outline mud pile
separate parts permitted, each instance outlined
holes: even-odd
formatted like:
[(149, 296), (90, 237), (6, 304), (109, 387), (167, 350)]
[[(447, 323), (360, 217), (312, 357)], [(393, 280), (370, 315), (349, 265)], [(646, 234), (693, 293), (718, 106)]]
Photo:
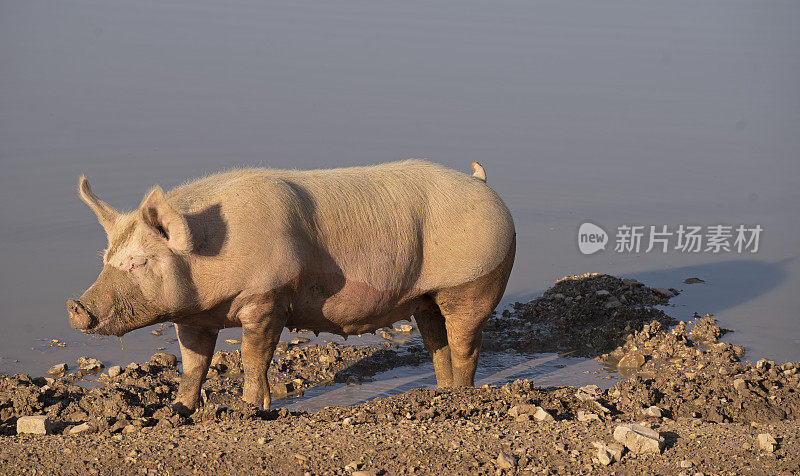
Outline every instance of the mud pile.
[(676, 417), (692, 417), (717, 422), (772, 423), (787, 419), (800, 420), (800, 364), (791, 362), (779, 364), (764, 359), (752, 365), (740, 362), (745, 353), (744, 347), (717, 340), (727, 331), (719, 327), (710, 314), (687, 323), (682, 321), (668, 332), (656, 321), (649, 323), (640, 331), (629, 336), (625, 344), (612, 352), (602, 356), (601, 360), (613, 364), (639, 355), (644, 364), (636, 370), (633, 378), (619, 383), (611, 390), (612, 401), (619, 410), (634, 414), (638, 410), (657, 404), (667, 416)]
[[(201, 396), (205, 405), (189, 418), (174, 412), (171, 404), (177, 393), (179, 378), (176, 356), (157, 352), (147, 363), (133, 363), (115, 372), (101, 374), (88, 389), (77, 384), (88, 374), (97, 373), (79, 370), (59, 378), (42, 377), (34, 378), (23, 374), (0, 377), (0, 434), (15, 435), (16, 421), (19, 416), (40, 414), (47, 415), (54, 424), (54, 432), (68, 434), (74, 426), (88, 422), (94, 431), (115, 433), (133, 425), (128, 431), (149, 426), (174, 427), (199, 421), (267, 418), (269, 414), (244, 404), (241, 399), (243, 378), (240, 351), (216, 351)], [(419, 364), (427, 357), (421, 347), (413, 346), (398, 352), (389, 341), (381, 346), (339, 345), (335, 343), (305, 345), (304, 339), (297, 339), (295, 344), (280, 342), (269, 375), (273, 400), (301, 394), (308, 388), (332, 383), (361, 381), (378, 372), (399, 366)]]
[(633, 279), (623, 279), (603, 274), (591, 273), (579, 276), (568, 276), (558, 281), (540, 297), (526, 303), (515, 303), (511, 310), (506, 310), (490, 319), (484, 331), (484, 349), (497, 351), (510, 350), (527, 353), (569, 352), (574, 356), (593, 357), (622, 345), (626, 336), (654, 320), (668, 326), (677, 322), (655, 306), (668, 304), (670, 298), (680, 293), (674, 289), (650, 288)]

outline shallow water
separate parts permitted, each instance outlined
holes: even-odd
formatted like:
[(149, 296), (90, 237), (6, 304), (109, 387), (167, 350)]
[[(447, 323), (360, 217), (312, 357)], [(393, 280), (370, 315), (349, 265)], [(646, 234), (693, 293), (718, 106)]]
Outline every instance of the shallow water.
[[(0, 326), (0, 372), (44, 373), (50, 365), (90, 353), (110, 365), (144, 360), (159, 347), (178, 353), (172, 335), (153, 337), (148, 328), (126, 335), (123, 349), (117, 339), (85, 336), (69, 328), (63, 302), (91, 285), (101, 267), (96, 251), (106, 246), (102, 230), (74, 192), (78, 175), (87, 173), (97, 194), (118, 208), (134, 208), (153, 183), (169, 188), (189, 178), (240, 165), (310, 168), (373, 163), (421, 156), (467, 172), (473, 159), (485, 164), (489, 184), (506, 200), (516, 220), (519, 250), (505, 302), (532, 299), (563, 275), (593, 271), (638, 278), (649, 285), (684, 289), (668, 312), (680, 320), (710, 311), (735, 332), (726, 338), (747, 346), (749, 359), (800, 360), (798, 224), (800, 163), (800, 4), (793, 2), (692, 1), (396, 2), (277, 3), (242, 0), (224, 5), (209, 1), (147, 2), (4, 2), (0, 8), (0, 203)], [(759, 253), (617, 253), (609, 248), (589, 257), (579, 253), (576, 233), (585, 220), (613, 230), (620, 224), (669, 225), (760, 224), (764, 229)], [(583, 382), (590, 363), (563, 358), (558, 372), (544, 362), (498, 379), (531, 375), (551, 385)], [(351, 400), (433, 382), (428, 365), (379, 375), (374, 389), (355, 390)], [(499, 361), (482, 360), (480, 379), (548, 356), (510, 356)], [(222, 334), (217, 348), (227, 348), (224, 339), (239, 334), (231, 329)], [(683, 279), (697, 276), (706, 283), (683, 285)], [(65, 348), (50, 348), (53, 337), (68, 343)]]

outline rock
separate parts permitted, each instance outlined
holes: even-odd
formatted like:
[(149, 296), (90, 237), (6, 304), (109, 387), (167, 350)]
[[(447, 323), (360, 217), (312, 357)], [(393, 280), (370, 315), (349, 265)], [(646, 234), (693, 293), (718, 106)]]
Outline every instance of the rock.
[(127, 434), (133, 433), (137, 431), (138, 431), (138, 427), (135, 425), (132, 424), (125, 426), (122, 431), (122, 433)]
[(606, 466), (611, 464), (614, 460), (611, 454), (604, 448), (598, 448), (597, 455), (598, 461), (602, 464)]
[(597, 290), (595, 294), (600, 297), (605, 297), (610, 295), (610, 292), (607, 290)]
[(78, 435), (92, 433), (96, 431), (97, 427), (93, 423), (89, 422), (85, 422), (72, 428), (69, 433), (71, 435)]
[(663, 288), (653, 288), (653, 291), (663, 297), (670, 298), (676, 295), (671, 291), (671, 290)]
[(96, 371), (104, 368), (104, 364), (100, 361), (96, 359), (86, 356), (84, 356), (77, 359), (77, 363), (80, 370), (87, 371)]
[(398, 327), (395, 327), (394, 330), (398, 332), (406, 333), (410, 333), (413, 329), (414, 328), (410, 325), (407, 324), (403, 324)]
[(352, 461), (344, 467), (345, 471), (351, 472), (355, 471), (359, 469), (363, 466), (363, 463), (355, 461)]
[(536, 420), (541, 421), (555, 421), (554, 417), (547, 411), (540, 407), (536, 407), (536, 411), (533, 415)]
[(615, 461), (620, 461), (625, 447), (615, 443), (607, 444), (601, 441), (596, 441), (591, 444), (597, 449), (597, 458), (600, 463), (606, 466), (609, 465)]
[(517, 467), (517, 457), (504, 452), (500, 452), (496, 458), (495, 463), (498, 468), (505, 469), (511, 469)]
[(360, 471), (355, 471), (351, 473), (352, 475), (353, 476), (375, 476), (377, 475), (377, 471), (371, 470), (358, 470)]
[(126, 420), (117, 420), (113, 425), (108, 428), (109, 432), (113, 434), (121, 431), (130, 424), (130, 422)]
[(630, 352), (623, 356), (618, 363), (618, 368), (635, 369), (641, 368), (645, 364), (645, 359), (644, 355), (638, 352)]
[(659, 453), (664, 449), (665, 441), (656, 430), (637, 424), (623, 424), (616, 427), (613, 434), (615, 440), (621, 443), (632, 452), (637, 454), (646, 453)]
[(16, 427), (17, 434), (36, 434), (43, 435), (52, 433), (53, 428), (50, 419), (45, 415), (34, 415), (30, 416), (25, 416), (21, 417), (17, 420)]
[(342, 424), (345, 425), (353, 425), (354, 421), (354, 418), (352, 417), (347, 417), (342, 420)]
[(645, 416), (654, 417), (660, 418), (662, 416), (662, 412), (660, 408), (656, 406), (651, 406), (641, 411)]
[(677, 463), (679, 467), (684, 469), (691, 468), (693, 464), (691, 460), (683, 460)]
[(289, 342), (293, 345), (302, 345), (307, 343), (311, 341), (310, 340), (306, 338), (300, 337), (295, 337)]
[(683, 282), (686, 284), (696, 284), (702, 283), (706, 282), (702, 279), (695, 277), (689, 277), (691, 278), (686, 278)]
[(741, 378), (736, 378), (733, 383), (733, 387), (739, 392), (743, 392), (747, 390), (748, 390), (746, 381), (745, 380)]
[(177, 356), (168, 353), (158, 352), (151, 357), (150, 361), (154, 362), (164, 367), (173, 367), (177, 365)]
[(532, 405), (524, 404), (512, 406), (508, 411), (508, 415), (515, 419), (519, 419), (523, 416), (533, 415), (538, 407)]
[(235, 339), (225, 339), (225, 343), (228, 345), (238, 345), (242, 343), (241, 340)]
[(617, 300), (611, 300), (607, 302), (604, 307), (607, 309), (610, 309), (615, 308), (621, 306), (621, 303)]
[(55, 377), (60, 377), (64, 375), (69, 368), (66, 363), (61, 363), (53, 366), (46, 372)]
[(577, 417), (578, 421), (583, 422), (588, 422), (596, 420), (597, 421), (601, 421), (601, 420), (597, 414), (593, 413), (586, 412), (582, 410), (578, 410), (577, 413)]
[(777, 447), (777, 442), (775, 438), (771, 434), (763, 433), (757, 436), (757, 439), (760, 449), (771, 453), (774, 452)]
[(110, 378), (114, 378), (118, 376), (122, 373), (122, 367), (117, 365), (113, 366), (108, 369), (108, 374)]

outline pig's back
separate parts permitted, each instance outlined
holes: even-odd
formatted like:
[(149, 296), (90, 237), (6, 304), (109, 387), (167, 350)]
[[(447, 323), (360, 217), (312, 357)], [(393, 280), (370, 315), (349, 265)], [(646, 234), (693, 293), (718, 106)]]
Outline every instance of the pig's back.
[(235, 236), (237, 226), (253, 228), (253, 221), (264, 221), (263, 227), (271, 230), (256, 239), (292, 239), (303, 269), (321, 273), (341, 274), (348, 281), (363, 283), (379, 291), (416, 289), (423, 292), (457, 285), (487, 274), (501, 264), (513, 243), (514, 227), (510, 213), (497, 194), (482, 181), (462, 173), (423, 160), (408, 160), (374, 166), (302, 171), (264, 169), (243, 169), (214, 175), (183, 186), (170, 193), (172, 199), (185, 207), (199, 196), (209, 203), (219, 200), (230, 225), (230, 233)]

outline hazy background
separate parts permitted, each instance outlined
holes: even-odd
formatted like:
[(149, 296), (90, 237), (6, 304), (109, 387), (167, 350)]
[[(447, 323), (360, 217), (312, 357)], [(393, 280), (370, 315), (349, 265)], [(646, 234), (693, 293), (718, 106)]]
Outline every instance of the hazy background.
[[(49, 365), (88, 353), (113, 364), (149, 357), (157, 345), (177, 349), (143, 330), (126, 337), (124, 353), (116, 340), (84, 336), (69, 328), (63, 302), (91, 285), (101, 267), (98, 254), (106, 239), (92, 212), (80, 202), (75, 191), (78, 175), (86, 173), (98, 195), (118, 208), (134, 208), (151, 185), (174, 186), (186, 179), (237, 165), (307, 168), (368, 164), (420, 156), (467, 172), (473, 159), (485, 164), (489, 183), (505, 199), (515, 216), (519, 249), (507, 299), (531, 299), (563, 275), (593, 271), (633, 276), (655, 285), (686, 289), (668, 312), (680, 319), (708, 311), (737, 332), (728, 338), (748, 347), (748, 358), (800, 359), (800, 264), (797, 259), (800, 230), (800, 3), (795, 1), (464, 1), (143, 1), (0, 1), (0, 358), (0, 371), (43, 374)], [(577, 251), (576, 231), (585, 219), (612, 230), (619, 224), (760, 224), (764, 229), (758, 254), (684, 255), (679, 252), (621, 255), (608, 250), (586, 258)], [(69, 342), (66, 349), (49, 349), (51, 337)], [(706, 285), (682, 285), (690, 275), (706, 279)]]

